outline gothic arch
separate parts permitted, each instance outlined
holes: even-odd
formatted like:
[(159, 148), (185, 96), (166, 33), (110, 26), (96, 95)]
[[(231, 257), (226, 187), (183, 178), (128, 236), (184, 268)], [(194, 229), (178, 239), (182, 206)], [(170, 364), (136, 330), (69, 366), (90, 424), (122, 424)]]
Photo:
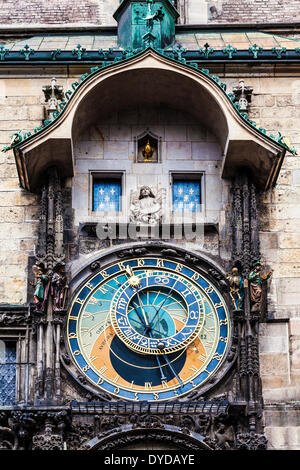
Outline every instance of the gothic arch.
[(204, 441), (204, 437), (197, 433), (190, 431), (185, 432), (177, 427), (176, 426), (164, 425), (163, 428), (147, 428), (135, 429), (131, 426), (125, 426), (122, 428), (113, 429), (105, 433), (98, 435), (82, 445), (82, 449), (87, 450), (113, 451), (114, 450), (126, 450), (126, 447), (142, 443), (145, 443), (145, 451), (147, 444), (153, 443), (162, 445), (161, 450), (184, 450), (189, 451), (212, 450)]

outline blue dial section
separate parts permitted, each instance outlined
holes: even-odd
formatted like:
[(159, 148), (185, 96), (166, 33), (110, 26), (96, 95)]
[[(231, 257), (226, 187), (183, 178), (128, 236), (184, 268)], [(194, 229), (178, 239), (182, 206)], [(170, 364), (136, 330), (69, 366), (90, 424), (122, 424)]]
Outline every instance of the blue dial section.
[[(182, 349), (195, 339), (203, 324), (204, 314), (201, 299), (197, 297), (192, 285), (178, 276), (167, 276), (162, 270), (153, 275), (141, 274), (138, 285), (133, 287), (130, 282), (130, 278), (125, 284), (122, 290), (117, 292), (112, 302), (111, 311), (112, 323), (116, 333), (125, 343), (128, 347), (145, 354), (165, 354)], [(166, 310), (170, 299), (176, 311), (181, 310), (181, 327), (177, 329), (174, 320)]]
[[(161, 377), (160, 370), (157, 364), (156, 357), (153, 355), (148, 355), (140, 354), (128, 349), (122, 341), (116, 336), (115, 336), (111, 344), (110, 357), (112, 364), (118, 374), (130, 383), (134, 381), (136, 385), (143, 386), (147, 382), (152, 384), (152, 387), (161, 385)], [(186, 351), (168, 354), (168, 359), (172, 365), (172, 370), (165, 359), (166, 358), (162, 358), (161, 363), (161, 367), (166, 381), (168, 382), (176, 378), (176, 377), (181, 371), (186, 361)]]

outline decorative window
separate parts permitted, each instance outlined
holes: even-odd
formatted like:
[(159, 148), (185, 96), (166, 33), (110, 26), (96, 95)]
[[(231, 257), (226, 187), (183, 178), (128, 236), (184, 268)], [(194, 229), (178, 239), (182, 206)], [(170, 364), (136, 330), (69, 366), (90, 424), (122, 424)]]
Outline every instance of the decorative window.
[(173, 212), (200, 212), (201, 210), (202, 197), (201, 196), (201, 174), (179, 175), (173, 174), (172, 181)]
[(16, 341), (0, 340), (0, 406), (9, 406), (15, 404), (16, 392)]
[(96, 212), (119, 212), (121, 209), (122, 181), (122, 175), (116, 175), (112, 177), (104, 175), (93, 175), (92, 202), (92, 210)]

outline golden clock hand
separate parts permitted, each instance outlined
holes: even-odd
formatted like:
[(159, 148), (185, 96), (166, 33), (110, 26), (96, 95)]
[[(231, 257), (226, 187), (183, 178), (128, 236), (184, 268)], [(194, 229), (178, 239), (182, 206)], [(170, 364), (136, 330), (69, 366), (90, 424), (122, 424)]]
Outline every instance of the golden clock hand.
[(139, 286), (140, 282), (140, 281), (139, 277), (134, 274), (131, 267), (128, 265), (126, 265), (125, 269), (126, 273), (130, 276), (128, 282), (130, 286), (135, 288)]

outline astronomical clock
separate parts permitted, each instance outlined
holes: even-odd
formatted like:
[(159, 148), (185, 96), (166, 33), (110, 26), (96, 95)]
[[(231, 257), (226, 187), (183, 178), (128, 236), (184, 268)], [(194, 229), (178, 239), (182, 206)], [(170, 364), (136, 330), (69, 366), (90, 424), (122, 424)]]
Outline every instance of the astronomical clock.
[(76, 366), (85, 377), (85, 382), (97, 391), (107, 393), (122, 400), (156, 402), (170, 400), (188, 396), (191, 392), (200, 390), (209, 382), (213, 382), (213, 377), (222, 367), (230, 346), (231, 330), (231, 321), (226, 302), (217, 286), (207, 277), (190, 265), (167, 258), (152, 255), (108, 263), (81, 284), (73, 297), (67, 317), (67, 346)]

